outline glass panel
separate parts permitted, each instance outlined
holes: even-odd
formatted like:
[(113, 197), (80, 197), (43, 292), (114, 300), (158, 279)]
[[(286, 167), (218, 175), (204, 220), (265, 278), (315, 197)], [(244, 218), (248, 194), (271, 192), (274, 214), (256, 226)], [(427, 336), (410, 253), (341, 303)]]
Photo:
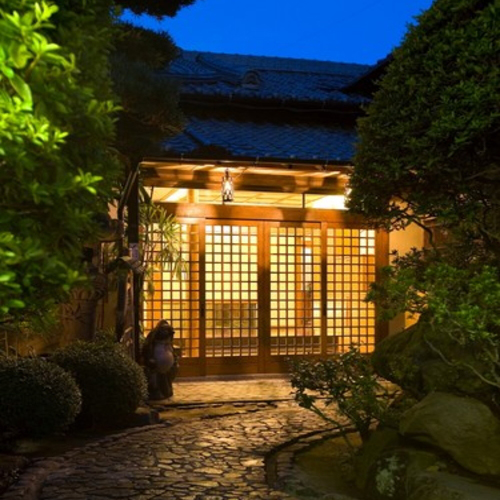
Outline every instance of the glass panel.
[[(181, 253), (184, 263), (182, 272), (176, 273), (167, 265), (163, 269), (155, 268), (152, 275), (154, 290), (148, 290), (148, 283), (145, 284), (145, 296), (143, 313), (144, 317), (144, 330), (147, 335), (160, 319), (168, 320), (175, 330), (174, 345), (182, 349), (182, 358), (196, 358), (200, 357), (199, 344), (200, 337), (199, 310), (199, 263), (200, 259), (199, 236), (199, 226), (192, 224), (181, 224), (182, 244)], [(150, 237), (157, 245), (153, 253), (158, 251), (162, 244), (162, 236), (154, 227)], [(153, 255), (151, 260), (155, 260)]]
[(369, 284), (375, 280), (375, 230), (347, 229), (327, 229), (327, 353), (346, 352), (351, 344), (357, 345), (361, 352), (370, 352), (374, 349), (375, 337), (375, 315), (374, 306), (363, 300), (369, 288)]
[(271, 298), (270, 302), (271, 318), (271, 355), (297, 355), (321, 353), (321, 275), (320, 271), (321, 257), (321, 233), (319, 228), (305, 227), (270, 227), (270, 262)]
[[(258, 356), (258, 302), (257, 298), (258, 280), (258, 270), (256, 260), (258, 251), (256, 226), (216, 225), (207, 227), (206, 234), (213, 238), (213, 244), (210, 248), (206, 244), (206, 357)], [(212, 269), (222, 272), (210, 271)]]

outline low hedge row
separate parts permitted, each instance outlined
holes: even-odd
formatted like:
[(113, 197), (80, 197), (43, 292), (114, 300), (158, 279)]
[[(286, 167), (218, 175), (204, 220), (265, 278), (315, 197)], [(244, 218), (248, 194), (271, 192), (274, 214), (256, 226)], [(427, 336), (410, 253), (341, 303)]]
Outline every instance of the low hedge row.
[(36, 358), (16, 359), (1, 357), (0, 362), (0, 394), (2, 402), (0, 406), (0, 429), (16, 436), (43, 436), (67, 429), (74, 420), (81, 408), (81, 393), (73, 377), (60, 367), (45, 360)]
[(127, 420), (147, 396), (147, 385), (142, 368), (129, 358), (121, 346), (110, 342), (77, 342), (55, 352), (48, 360), (33, 358), (16, 359), (0, 356), (0, 432), (18, 436), (38, 437), (66, 430), (78, 418), (77, 422), (86, 425), (109, 425), (120, 424)]
[(147, 385), (142, 368), (127, 355), (121, 345), (107, 341), (103, 341), (94, 343), (79, 341), (55, 352), (51, 359), (55, 363), (70, 373), (75, 379), (81, 390), (83, 402), (81, 416), (82, 420), (88, 423), (109, 425), (123, 422), (133, 414), (142, 401), (147, 398)]

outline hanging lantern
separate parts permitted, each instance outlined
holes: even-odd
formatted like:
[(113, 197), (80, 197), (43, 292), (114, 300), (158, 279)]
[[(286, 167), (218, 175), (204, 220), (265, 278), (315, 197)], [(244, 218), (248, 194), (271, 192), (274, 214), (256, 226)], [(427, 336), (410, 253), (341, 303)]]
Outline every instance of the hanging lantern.
[(233, 180), (229, 172), (229, 168), (226, 168), (224, 175), (222, 178), (221, 190), (222, 198), (223, 203), (232, 202), (234, 197), (234, 191)]

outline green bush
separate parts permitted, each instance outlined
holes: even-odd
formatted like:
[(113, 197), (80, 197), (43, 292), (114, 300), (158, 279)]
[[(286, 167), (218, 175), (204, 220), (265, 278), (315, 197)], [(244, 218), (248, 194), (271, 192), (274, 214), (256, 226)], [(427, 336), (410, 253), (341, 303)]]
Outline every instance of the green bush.
[[(391, 266), (382, 269), (382, 279), (371, 287), (367, 299), (377, 304), (382, 319), (389, 320), (404, 311), (421, 316), (413, 338), (422, 345), (421, 351), (428, 352), (427, 357), (441, 360), (446, 370), (441, 374), (450, 380), (447, 392), (473, 394), (479, 390), (498, 407), (500, 383), (500, 308), (500, 267), (486, 264), (477, 259), (473, 262), (453, 262), (451, 254), (413, 250), (404, 256), (395, 258)], [(412, 369), (418, 374), (418, 367), (402, 366), (406, 371)], [(489, 386), (489, 390), (482, 390)]]
[(0, 428), (8, 432), (12, 432), (17, 436), (25, 436), (36, 437), (51, 434), (66, 429), (75, 419), (81, 408), (81, 396), (79, 388), (71, 375), (58, 366), (44, 360), (34, 358), (16, 359), (4, 357), (0, 357), (0, 392), (2, 403), (0, 407)]
[[(389, 406), (395, 394), (387, 390), (379, 381), (373, 371), (369, 357), (360, 353), (356, 347), (351, 346), (349, 351), (331, 357), (327, 359), (310, 360), (304, 359), (291, 361), (291, 383), (295, 391), (295, 399), (300, 406), (312, 411), (328, 422), (339, 428), (348, 445), (353, 448), (346, 433), (351, 424), (365, 442), (370, 435), (372, 424), (383, 421), (388, 412)], [(328, 408), (333, 404), (334, 408)]]
[(123, 423), (126, 419), (132, 415), (139, 405), (147, 397), (147, 385), (142, 368), (129, 357), (121, 346), (108, 341), (92, 342), (78, 341), (54, 353), (52, 361), (71, 373), (75, 378), (82, 392), (82, 411), (81, 420), (85, 423), (103, 424), (108, 425)]

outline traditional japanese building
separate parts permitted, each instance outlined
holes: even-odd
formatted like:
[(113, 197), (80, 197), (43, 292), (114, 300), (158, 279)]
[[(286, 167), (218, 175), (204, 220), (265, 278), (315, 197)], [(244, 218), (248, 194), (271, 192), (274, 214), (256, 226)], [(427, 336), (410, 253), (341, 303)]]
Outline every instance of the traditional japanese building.
[(166, 71), (180, 84), (181, 104), (188, 123), (182, 133), (164, 143), (164, 154), (159, 158), (146, 158), (141, 164), (144, 185), (152, 190), (154, 200), (182, 224), (184, 272), (156, 272), (153, 277), (156, 292), (145, 300), (143, 313), (146, 332), (160, 319), (168, 319), (176, 330), (176, 340), (182, 349), (182, 375), (283, 372), (288, 356), (325, 355), (344, 351), (353, 343), (366, 353), (388, 332), (388, 325), (377, 321), (374, 306), (363, 300), (371, 282), (377, 280), (377, 270), (388, 262), (389, 235), (367, 226), (363, 219), (347, 214), (344, 206), (356, 140), (355, 122), (370, 98), (374, 77), (380, 73), (380, 66), (183, 51)]

